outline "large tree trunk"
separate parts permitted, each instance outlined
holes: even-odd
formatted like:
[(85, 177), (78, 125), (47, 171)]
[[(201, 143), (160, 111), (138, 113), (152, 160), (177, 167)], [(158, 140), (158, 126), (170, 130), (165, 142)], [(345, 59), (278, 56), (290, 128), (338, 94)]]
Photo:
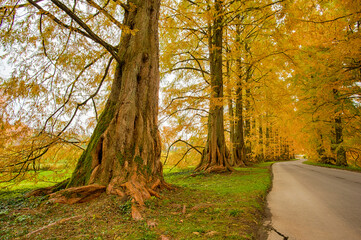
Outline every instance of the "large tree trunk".
[(224, 130), (223, 105), (223, 92), (222, 59), (222, 36), (223, 32), (222, 21), (222, 0), (215, 0), (215, 15), (212, 30), (210, 33), (209, 41), (211, 84), (211, 90), (210, 111), (208, 121), (208, 134), (207, 141), (200, 164), (197, 166), (196, 171), (200, 171), (203, 170), (208, 172), (219, 171), (228, 171), (232, 170), (228, 161), (229, 152), (226, 147), (225, 141)]
[[(120, 40), (118, 55), (121, 60), (117, 65), (111, 92), (105, 108), (101, 116), (85, 152), (81, 156), (74, 172), (66, 187), (69, 195), (72, 191), (77, 192), (77, 186), (96, 185), (105, 186), (104, 190), (109, 194), (115, 194), (123, 197), (130, 196), (140, 205), (144, 205), (144, 200), (157, 194), (156, 190), (166, 186), (162, 173), (162, 166), (160, 161), (161, 147), (160, 137), (157, 126), (159, 79), (159, 56), (158, 23), (160, 4), (160, 0), (129, 0), (128, 3), (134, 5), (135, 9), (125, 13), (124, 24), (130, 28), (138, 30), (135, 35), (123, 32)], [(133, 217), (140, 217), (134, 208)]]

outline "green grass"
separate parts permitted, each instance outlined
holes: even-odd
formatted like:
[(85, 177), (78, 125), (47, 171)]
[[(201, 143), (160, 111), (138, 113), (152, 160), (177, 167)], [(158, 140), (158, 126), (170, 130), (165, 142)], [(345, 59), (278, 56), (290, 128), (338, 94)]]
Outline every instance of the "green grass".
[(309, 165), (324, 167), (338, 169), (340, 169), (352, 171), (361, 172), (361, 168), (352, 166), (339, 166), (327, 164), (320, 163), (308, 161), (304, 161), (303, 163)]
[(36, 172), (32, 171), (29, 171), (24, 174), (26, 175), (21, 175), (18, 179), (8, 182), (0, 183), (0, 189), (2, 189), (8, 191), (16, 190), (29, 189), (39, 188), (51, 186), (58, 182), (60, 182), (64, 180), (69, 177), (70, 177), (71, 173), (67, 170), (59, 170), (55, 171), (49, 170), (40, 170)]
[(262, 221), (266, 194), (271, 184), (270, 163), (263, 163), (252, 167), (244, 168), (237, 168), (237, 171), (230, 174), (195, 174), (189, 169), (182, 169), (165, 170), (164, 176), (167, 182), (175, 187), (171, 190), (163, 190), (161, 198), (152, 198), (146, 201), (146, 207), (144, 211), (145, 220), (141, 221), (132, 221), (130, 214), (130, 201), (122, 202), (118, 197), (103, 195), (99, 198), (88, 203), (70, 205), (54, 204), (50, 203), (43, 197), (23, 198), (26, 188), (3, 192), (0, 196), (0, 239), (7, 239), (22, 238), (28, 233), (41, 228), (59, 220), (68, 218), (72, 216), (80, 216), (79, 219), (66, 221), (44, 229), (33, 235), (33, 239), (160, 239), (162, 235), (174, 239), (255, 239), (257, 230)]

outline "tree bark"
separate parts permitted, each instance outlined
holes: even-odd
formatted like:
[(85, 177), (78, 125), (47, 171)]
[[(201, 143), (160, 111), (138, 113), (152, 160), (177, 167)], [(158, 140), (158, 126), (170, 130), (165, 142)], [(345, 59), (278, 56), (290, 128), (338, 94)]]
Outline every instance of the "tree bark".
[[(340, 113), (337, 113), (337, 115), (334, 121), (335, 121), (335, 142), (336, 148), (335, 146), (336, 152), (336, 165), (339, 166), (347, 166), (348, 164), (347, 165), (346, 150), (345, 152), (343, 145), (342, 147), (343, 137), (342, 119)], [(333, 89), (333, 92), (335, 100), (338, 101), (339, 96), (338, 91), (337, 89)]]
[[(241, 73), (239, 75), (236, 88), (236, 99), (235, 128), (234, 145), (233, 152), (235, 160), (235, 165), (240, 166), (245, 166), (246, 154), (245, 150), (244, 133), (243, 109), (243, 93)], [(239, 71), (241, 71), (241, 63), (239, 58), (237, 61)]]
[(343, 139), (342, 130), (343, 132), (342, 125), (342, 119), (340, 116), (335, 119), (335, 124), (336, 150), (336, 165), (339, 166), (347, 166), (348, 164), (347, 165), (346, 151), (345, 151), (343, 146), (342, 145)]
[(251, 140), (251, 104), (250, 100), (251, 96), (251, 91), (249, 87), (249, 83), (251, 76), (251, 67), (247, 67), (245, 75), (246, 76), (245, 81), (246, 85), (245, 104), (245, 115), (244, 128), (245, 148), (245, 153), (246, 157), (245, 158), (245, 162), (249, 162), (251, 161), (250, 156), (252, 152)]
[[(239, 56), (236, 61), (237, 66), (238, 76), (236, 86), (236, 94), (235, 92), (236, 98), (235, 123), (234, 144), (233, 153), (235, 161), (235, 166), (245, 166), (245, 157), (246, 157), (244, 137), (244, 129), (243, 106), (243, 99), (242, 68), (241, 56)], [(236, 27), (236, 41), (240, 49), (241, 43), (240, 37), (241, 33), (240, 26), (238, 24)], [(239, 15), (238, 20), (240, 21)]]
[(265, 161), (265, 157), (264, 150), (265, 146), (264, 145), (264, 141), (263, 118), (261, 115), (259, 118), (258, 138), (258, 140), (259, 150), (257, 154), (258, 162), (262, 162)]
[[(97, 185), (104, 186), (107, 193), (125, 197), (129, 196), (142, 207), (145, 200), (153, 196), (158, 196), (156, 190), (167, 186), (163, 178), (162, 165), (160, 161), (161, 147), (160, 137), (157, 125), (158, 119), (159, 69), (159, 54), (158, 23), (160, 4), (160, 0), (128, 0), (128, 4), (135, 6), (133, 10), (125, 11), (124, 24), (130, 28), (138, 30), (135, 35), (123, 32), (121, 38), (117, 54), (120, 60), (117, 64), (111, 91), (104, 110), (92, 135), (87, 148), (81, 156), (65, 190), (69, 192), (76, 191), (77, 187), (89, 185)], [(133, 217), (140, 218), (137, 209), (133, 209)]]
[(231, 147), (230, 156), (230, 163), (232, 166), (236, 165), (235, 154), (234, 155), (235, 141), (235, 120), (233, 102), (232, 90), (233, 88), (231, 83), (230, 85), (230, 62), (228, 54), (229, 53), (229, 49), (227, 49), (227, 60), (226, 64), (227, 70), (227, 82), (229, 86), (228, 85), (227, 91), (228, 99), (227, 97), (228, 104), (228, 108), (230, 131), (230, 149)]
[(215, 0), (214, 5), (215, 15), (211, 29), (209, 39), (210, 64), (211, 82), (211, 88), (210, 111), (208, 122), (208, 133), (207, 142), (200, 163), (195, 170), (199, 172), (203, 170), (207, 172), (231, 171), (232, 169), (229, 163), (228, 156), (229, 158), (229, 153), (225, 143), (223, 109), (223, 85), (222, 56), (223, 18), (222, 16), (223, 0)]

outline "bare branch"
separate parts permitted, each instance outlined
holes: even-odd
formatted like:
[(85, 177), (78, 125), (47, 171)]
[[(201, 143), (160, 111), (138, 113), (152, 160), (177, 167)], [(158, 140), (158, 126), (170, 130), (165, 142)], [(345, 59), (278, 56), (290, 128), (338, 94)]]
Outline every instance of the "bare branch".
[(112, 0), (115, 2), (119, 4), (124, 10), (128, 12), (131, 11), (131, 7), (128, 5), (122, 2), (120, 1), (122, 0)]
[(345, 18), (346, 18), (353, 15), (360, 14), (361, 12), (356, 12), (346, 15), (338, 17), (333, 19), (321, 21), (306, 20), (300, 19), (295, 19), (298, 21), (305, 22), (314, 23), (318, 23), (316, 24), (320, 23), (320, 24), (332, 22)]
[[(19, 1), (14, 5), (9, 5), (0, 7), (0, 11), (3, 11), (9, 9), (16, 9), (29, 6), (30, 4), (31, 3), (19, 4), (18, 6)], [(42, 0), (36, 0), (33, 2), (38, 3), (44, 1)]]
[(39, 134), (43, 133), (45, 131), (47, 124), (50, 120), (51, 119), (68, 104), (72, 95), (75, 84), (86, 70), (93, 65), (100, 59), (107, 54), (104, 51), (98, 58), (94, 59), (82, 69), (76, 78), (70, 85), (66, 91), (66, 93), (67, 93), (70, 86), (71, 86), (69, 95), (68, 95), (67, 99), (65, 99), (63, 104), (54, 112), (48, 117), (44, 124), (44, 126), (42, 130), (41, 130)]
[(97, 108), (93, 97), (92, 100), (92, 101), (94, 109), (96, 120), (98, 123), (98, 117)]
[(160, 113), (162, 113), (168, 109), (173, 103), (174, 101), (179, 100), (191, 98), (196, 99), (204, 99), (207, 97), (203, 96), (199, 96), (201, 97), (195, 96), (184, 96), (180, 97), (172, 98), (171, 100), (166, 107), (161, 110)]
[(207, 75), (211, 74), (209, 72), (202, 69), (198, 69), (193, 67), (177, 67), (179, 68), (174, 68), (163, 73), (170, 73), (175, 71), (184, 70), (189, 70), (198, 71), (202, 73), (203, 74), (207, 74)]
[[(78, 24), (82, 28), (83, 28), (93, 41), (101, 45), (106, 49), (107, 49), (110, 54), (120, 63), (121, 61), (118, 55), (115, 47), (107, 43), (92, 31), (88, 25), (84, 22), (70, 9), (65, 5), (59, 1), (57, 0), (51, 0), (52, 2), (62, 10)], [(31, 1), (33, 0), (29, 0), (27, 1)]]
[(94, 98), (98, 93), (99, 92), (102, 85), (105, 80), (105, 79), (107, 75), (113, 59), (113, 57), (111, 57), (105, 70), (105, 72), (98, 87), (95, 92), (91, 95), (85, 100), (81, 103), (78, 103), (71, 118), (68, 122), (66, 126), (56, 135), (59, 136), (67, 129), (74, 119), (80, 107), (85, 105), (90, 100)]
[(111, 15), (103, 8), (96, 3), (92, 0), (86, 0), (89, 4), (95, 8), (100, 12), (104, 14), (109, 20), (121, 29), (125, 28), (124, 27), (123, 24), (122, 24)]
[(188, 107), (184, 109), (180, 109), (175, 111), (167, 116), (163, 119), (159, 120), (159, 125), (160, 125), (168, 119), (173, 115), (179, 112), (184, 111), (198, 111), (207, 112), (205, 113), (209, 114), (209, 111), (203, 109), (199, 109)]
[(89, 35), (85, 32), (77, 28), (71, 26), (64, 23), (60, 20), (57, 18), (52, 14), (44, 9), (34, 1), (30, 0), (28, 0), (29, 3), (38, 9), (40, 13), (47, 16), (51, 19), (56, 23), (61, 26), (65, 28), (78, 33), (88, 38), (92, 39), (90, 35)]
[[(195, 150), (200, 154), (202, 155), (202, 152), (197, 149), (197, 147), (199, 148), (203, 148), (205, 147), (196, 146), (192, 146), (194, 145), (190, 144), (187, 142), (181, 139), (179, 139), (175, 141), (168, 147), (166, 158), (164, 162), (164, 164), (165, 166), (169, 155), (170, 148), (174, 145), (179, 142), (183, 142), (184, 143), (190, 147), (190, 149), (194, 149)], [(183, 159), (182, 157), (181, 161)]]

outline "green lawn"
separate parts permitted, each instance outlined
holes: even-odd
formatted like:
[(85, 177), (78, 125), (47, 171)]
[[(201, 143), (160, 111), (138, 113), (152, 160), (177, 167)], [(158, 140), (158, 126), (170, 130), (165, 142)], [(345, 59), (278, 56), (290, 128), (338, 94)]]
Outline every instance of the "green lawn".
[[(195, 175), (189, 169), (183, 170), (175, 169), (170, 172), (166, 169), (164, 174), (166, 181), (174, 186), (174, 190), (166, 190), (161, 193), (162, 197), (148, 200), (144, 212), (145, 219), (141, 221), (132, 221), (130, 215), (130, 202), (121, 202), (118, 197), (103, 195), (99, 198), (88, 203), (68, 205), (50, 203), (43, 197), (24, 198), (22, 194), (28, 190), (19, 186), (17, 189), (0, 193), (0, 239), (13, 239), (18, 237), (25, 239), (160, 239), (166, 237), (170, 239), (255, 239), (258, 228), (262, 221), (266, 194), (271, 185), (270, 162), (247, 168), (238, 168), (236, 172), (229, 174), (199, 174)], [(38, 229), (42, 230), (28, 236), (25, 235)], [(24, 183), (23, 187), (28, 188), (30, 183)]]

